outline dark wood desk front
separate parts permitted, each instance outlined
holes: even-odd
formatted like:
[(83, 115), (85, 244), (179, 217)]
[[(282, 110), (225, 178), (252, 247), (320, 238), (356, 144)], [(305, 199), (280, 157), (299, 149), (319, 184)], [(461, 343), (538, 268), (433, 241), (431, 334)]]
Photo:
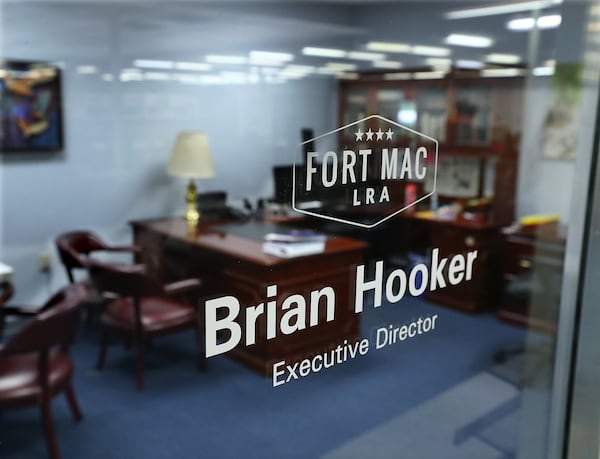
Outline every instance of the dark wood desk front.
[(282, 360), (290, 362), (338, 345), (345, 339), (351, 340), (359, 338), (359, 315), (355, 314), (351, 302), (354, 297), (354, 275), (357, 265), (362, 264), (366, 246), (364, 242), (345, 237), (329, 237), (324, 253), (285, 259), (262, 253), (262, 241), (238, 236), (221, 231), (213, 225), (201, 224), (190, 233), (184, 219), (159, 219), (132, 222), (135, 244), (142, 248), (139, 261), (145, 263), (150, 273), (163, 281), (174, 280), (192, 276), (201, 278), (207, 288), (206, 294), (215, 296), (232, 295), (239, 299), (242, 306), (239, 322), (243, 329), (245, 318), (243, 313), (245, 306), (258, 304), (265, 301), (267, 285), (278, 285), (278, 321), (281, 313), (280, 306), (283, 299), (298, 292), (308, 298), (310, 291), (327, 286), (332, 286), (336, 293), (336, 311), (335, 320), (331, 322), (320, 321), (319, 325), (288, 335), (279, 335), (274, 339), (266, 340), (266, 321), (263, 315), (257, 327), (257, 343), (250, 346), (240, 345), (227, 354), (265, 374), (271, 373), (273, 363)]

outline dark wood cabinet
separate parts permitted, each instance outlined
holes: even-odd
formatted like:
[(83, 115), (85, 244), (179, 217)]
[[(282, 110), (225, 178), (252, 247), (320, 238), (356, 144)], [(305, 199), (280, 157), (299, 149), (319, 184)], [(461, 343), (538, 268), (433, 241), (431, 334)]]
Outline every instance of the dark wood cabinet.
[(502, 238), (499, 225), (478, 224), (455, 222), (431, 221), (429, 225), (430, 243), (431, 247), (439, 249), (440, 257), (450, 257), (457, 254), (464, 254), (469, 251), (477, 250), (477, 257), (473, 266), (473, 275), (471, 280), (431, 292), (427, 296), (428, 300), (468, 312), (476, 312), (497, 307), (500, 303), (502, 282), (501, 259), (501, 250)]
[(522, 230), (506, 235), (503, 245), (503, 252), (504, 286), (501, 306), (498, 313), (499, 318), (508, 322), (527, 326), (546, 331), (554, 331), (558, 317), (565, 250), (565, 240), (564, 233), (557, 227), (550, 224), (549, 228), (534, 228), (530, 230)]
[[(445, 159), (464, 158), (465, 170), (469, 166), (468, 174), (477, 174), (478, 183), (462, 187), (460, 177), (449, 177), (448, 186), (440, 187), (442, 181), (438, 179), (438, 193), (441, 203), (457, 198), (463, 199), (490, 198), (489, 222), (511, 224), (514, 218), (519, 144), (522, 115), (523, 77), (483, 78), (475, 72), (452, 71), (443, 78), (427, 79), (427, 72), (408, 71), (395, 73), (375, 73), (361, 74), (357, 80), (341, 80), (339, 84), (339, 125), (352, 123), (370, 115), (378, 115), (439, 140), (439, 162)], [(388, 147), (404, 147), (412, 145), (415, 140), (415, 134), (398, 127)], [(382, 119), (372, 118), (359, 124), (361, 129), (376, 131), (381, 127)], [(340, 145), (349, 144), (349, 130), (340, 130), (338, 141)]]

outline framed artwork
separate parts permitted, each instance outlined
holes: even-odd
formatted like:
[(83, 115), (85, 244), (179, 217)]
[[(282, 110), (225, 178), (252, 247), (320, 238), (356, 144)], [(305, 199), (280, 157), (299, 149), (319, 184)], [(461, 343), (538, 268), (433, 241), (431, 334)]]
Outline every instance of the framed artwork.
[(63, 142), (61, 76), (60, 69), (56, 66), (48, 63), (2, 60), (0, 64), (0, 152), (17, 152), (56, 151), (63, 149)]
[[(482, 158), (470, 156), (448, 155), (439, 157), (438, 161), (436, 193), (439, 195), (456, 198), (465, 198), (469, 199), (479, 197), (480, 191)], [(424, 186), (425, 192), (431, 192), (433, 189), (433, 177), (428, 175)]]

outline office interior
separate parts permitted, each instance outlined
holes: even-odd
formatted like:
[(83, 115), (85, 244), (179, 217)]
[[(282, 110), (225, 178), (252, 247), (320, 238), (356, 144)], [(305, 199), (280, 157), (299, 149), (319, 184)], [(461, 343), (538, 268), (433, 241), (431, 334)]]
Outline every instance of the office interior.
[[(442, 247), (449, 254), (480, 249), (476, 279), (459, 287), (405, 298), (346, 318), (353, 333), (331, 336), (375, 339), (376, 329), (437, 315), (440, 324), (435, 331), (273, 388), (268, 359), (258, 362), (254, 348), (199, 361), (192, 329), (147, 341), (143, 391), (136, 380), (134, 344), (113, 335), (102, 371), (95, 368), (105, 326), (100, 317), (111, 301), (95, 299), (102, 307), (84, 309), (70, 353), (74, 366), (73, 385), (84, 419), (74, 423), (62, 393), (52, 399), (52, 419), (61, 458), (271, 457), (488, 458), (583, 457), (598, 448), (592, 425), (568, 425), (568, 401), (560, 398), (570, 374), (557, 355), (557, 343), (574, 341), (563, 321), (574, 321), (576, 293), (563, 286), (577, 278), (584, 249), (579, 246), (593, 178), (592, 158), (597, 127), (600, 5), (596, 2), (543, 1), (518, 3), (333, 1), (48, 2), (0, 1), (0, 46), (3, 60), (49, 64), (60, 71), (61, 146), (49, 149), (21, 147), (0, 153), (0, 261), (11, 268), (11, 294), (1, 307), (42, 304), (70, 282), (55, 241), (68, 231), (90, 231), (111, 245), (140, 246), (142, 252), (100, 254), (102, 262), (155, 264), (172, 282), (196, 275), (202, 283), (194, 302), (218, 283), (224, 294), (237, 285), (224, 275), (249, 261), (229, 241), (249, 240), (260, 249), (262, 233), (300, 228), (318, 231), (347, 244), (348, 258), (338, 262), (348, 272), (363, 262), (371, 276), (379, 259), (390, 270), (430, 262), (431, 248)], [(344, 136), (355, 134), (355, 124), (341, 134), (331, 132), (376, 113), (392, 120), (395, 134), (407, 126), (439, 140), (438, 192), (424, 181), (398, 187), (392, 216), (372, 229), (301, 213), (290, 205), (292, 165), (305, 172), (306, 141), (320, 151), (342, 147)], [(190, 177), (166, 172), (179, 134), (200, 131), (209, 142), (212, 173), (193, 180), (200, 196), (199, 232), (187, 233), (185, 193)], [(4, 410), (0, 396), (0, 456), (12, 458), (51, 457), (38, 406)], [(223, 237), (212, 257), (203, 258), (193, 241), (217, 224)], [(327, 270), (335, 255), (316, 254), (286, 260), (314, 273)], [(391, 213), (384, 205), (380, 214), (358, 217), (347, 208), (334, 210), (334, 218), (372, 224)], [(249, 301), (261, 302), (268, 282), (260, 271), (247, 273), (263, 296), (241, 296)], [(28, 321), (6, 317), (4, 343), (20, 332)], [(279, 261), (258, 251), (249, 258), (276, 271)], [(423, 200), (397, 215), (414, 191)], [(349, 198), (322, 190), (317, 200)], [(374, 130), (385, 126), (370, 120), (356, 126)], [(338, 282), (350, 302), (348, 275)], [(77, 272), (75, 282), (91, 276), (85, 269)], [(319, 215), (321, 203), (305, 207)], [(305, 347), (306, 356), (322, 348)]]

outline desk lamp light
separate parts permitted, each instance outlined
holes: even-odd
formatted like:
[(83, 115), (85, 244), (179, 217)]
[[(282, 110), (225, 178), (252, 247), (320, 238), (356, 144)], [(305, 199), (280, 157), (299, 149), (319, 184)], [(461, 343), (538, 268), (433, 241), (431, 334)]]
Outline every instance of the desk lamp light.
[(186, 219), (189, 225), (197, 223), (200, 217), (196, 204), (197, 194), (197, 190), (194, 181), (195, 178), (207, 178), (214, 177), (215, 173), (207, 135), (203, 132), (193, 131), (183, 131), (178, 134), (167, 169), (168, 174), (174, 176), (190, 178), (187, 190), (186, 197), (187, 208), (186, 213)]

